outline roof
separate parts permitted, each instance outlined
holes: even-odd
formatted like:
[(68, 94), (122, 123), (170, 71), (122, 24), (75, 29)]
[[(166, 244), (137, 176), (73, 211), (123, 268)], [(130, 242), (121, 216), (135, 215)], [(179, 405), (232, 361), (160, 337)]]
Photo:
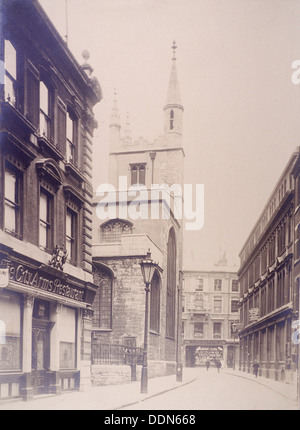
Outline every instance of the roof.
[(178, 78), (177, 73), (176, 58), (173, 57), (170, 77), (167, 95), (165, 108), (171, 105), (175, 105), (183, 107), (182, 106), (181, 97)]

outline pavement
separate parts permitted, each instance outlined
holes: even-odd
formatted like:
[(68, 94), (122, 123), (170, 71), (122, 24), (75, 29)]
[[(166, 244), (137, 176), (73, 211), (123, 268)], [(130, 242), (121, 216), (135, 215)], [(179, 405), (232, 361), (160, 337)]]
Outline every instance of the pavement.
[(264, 386), (290, 400), (297, 402), (297, 384), (290, 384), (272, 379), (258, 376), (256, 378), (255, 375), (250, 373), (237, 370), (234, 370), (230, 368), (225, 368), (227, 369), (223, 369), (224, 372), (231, 375), (242, 378), (254, 381), (256, 383)]
[[(140, 381), (132, 382), (128, 384), (93, 387), (87, 391), (78, 391), (64, 392), (59, 395), (50, 395), (36, 396), (33, 400), (26, 402), (22, 400), (13, 400), (0, 402), (0, 410), (119, 410), (144, 401), (150, 398), (178, 388), (191, 383), (202, 376), (200, 374), (207, 370), (200, 368), (183, 368), (183, 374), (182, 381), (178, 382), (175, 375), (164, 376), (155, 378), (148, 379), (148, 393), (144, 394), (140, 393)], [(275, 381), (261, 377), (256, 377), (249, 373), (225, 368), (220, 370), (235, 377), (253, 380), (254, 383), (261, 384), (289, 399), (296, 401), (297, 397), (296, 387), (282, 382)]]

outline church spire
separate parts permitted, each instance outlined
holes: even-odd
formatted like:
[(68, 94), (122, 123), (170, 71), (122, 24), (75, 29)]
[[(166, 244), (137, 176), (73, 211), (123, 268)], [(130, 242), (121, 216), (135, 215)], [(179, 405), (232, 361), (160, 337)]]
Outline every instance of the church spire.
[(166, 109), (168, 105), (177, 105), (181, 107), (182, 109), (181, 101), (181, 97), (178, 78), (177, 74), (176, 55), (176, 50), (177, 48), (176, 43), (174, 40), (172, 47), (173, 53), (171, 71), (168, 89), (165, 108)]
[(114, 92), (114, 96), (112, 112), (109, 126), (110, 128), (110, 146), (112, 151), (116, 149), (118, 147), (120, 139), (120, 132), (121, 128), (120, 115), (118, 106), (117, 101), (117, 94), (115, 89)]
[(117, 96), (116, 89), (114, 89), (114, 96), (112, 112), (111, 116), (110, 127), (116, 126), (115, 127), (121, 128), (120, 119), (120, 115), (117, 102)]
[(178, 78), (177, 73), (177, 65), (176, 52), (177, 46), (175, 41), (173, 41), (172, 49), (173, 53), (171, 71), (168, 88), (167, 94), (166, 103), (164, 107), (164, 121), (165, 135), (173, 134), (182, 135), (182, 118), (183, 108), (182, 104)]
[(130, 145), (132, 142), (131, 132), (130, 128), (129, 113), (127, 112), (126, 116), (126, 120), (124, 132), (124, 143)]

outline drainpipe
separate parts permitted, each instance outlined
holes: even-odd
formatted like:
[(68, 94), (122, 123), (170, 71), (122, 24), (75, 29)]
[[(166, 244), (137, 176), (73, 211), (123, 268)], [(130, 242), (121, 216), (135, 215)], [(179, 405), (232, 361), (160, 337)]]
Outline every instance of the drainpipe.
[(154, 182), (154, 161), (156, 156), (156, 152), (155, 151), (151, 151), (149, 154), (152, 162), (152, 176), (151, 181), (153, 185)]

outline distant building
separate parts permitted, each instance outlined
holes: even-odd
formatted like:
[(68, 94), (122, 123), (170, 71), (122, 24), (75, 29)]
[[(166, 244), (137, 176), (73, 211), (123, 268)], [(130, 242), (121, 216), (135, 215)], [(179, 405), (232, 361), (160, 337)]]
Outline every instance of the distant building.
[(241, 369), (248, 372), (252, 372), (254, 359), (259, 362), (259, 374), (266, 377), (289, 382), (296, 378), (298, 346), (292, 342), (293, 329), (292, 325), (294, 321), (299, 319), (299, 236), (298, 232), (300, 195), (299, 179), (300, 153), (298, 147), (290, 158), (254, 227), (251, 231), (240, 253), (241, 264), (238, 272), (240, 284), (240, 312), (243, 328), (240, 332), (240, 361)]
[(58, 393), (62, 390), (83, 389), (90, 385), (91, 307), (98, 286), (93, 283), (91, 248), (92, 226), (92, 172), (91, 163), (93, 130), (97, 126), (92, 109), (101, 99), (101, 91), (96, 78), (90, 76), (90, 66), (85, 63), (80, 66), (36, 0), (16, 0), (12, 1), (1, 1), (0, 20), (0, 58), (4, 73), (4, 86), (2, 78), (0, 84), (0, 246), (0, 400), (21, 396), (26, 400), (39, 393)]
[[(94, 215), (93, 256), (94, 282), (100, 286), (94, 302), (93, 334), (94, 344), (104, 343), (121, 344), (129, 337), (136, 346), (142, 347), (144, 339), (145, 303), (145, 290), (139, 261), (144, 258), (149, 248), (152, 259), (159, 263), (151, 284), (149, 330), (149, 376), (160, 375), (175, 371), (178, 341), (178, 322), (181, 326), (181, 315), (178, 311), (181, 307), (181, 300), (178, 288), (180, 284), (180, 271), (182, 267), (182, 220), (174, 217), (174, 196), (172, 190), (160, 191), (153, 200), (151, 190), (152, 184), (166, 184), (170, 187), (174, 184), (183, 185), (183, 169), (184, 151), (182, 145), (182, 132), (183, 108), (180, 95), (174, 44), (170, 79), (164, 111), (164, 134), (152, 143), (141, 138), (135, 142), (131, 137), (128, 118), (122, 138), (121, 131), (120, 115), (115, 96), (110, 126), (109, 183), (117, 190), (116, 197), (116, 214), (109, 220), (100, 220), (97, 214), (101, 199), (95, 195), (94, 202)], [(140, 214), (134, 220), (129, 211), (134, 209), (133, 202), (139, 195), (139, 186), (143, 187), (138, 210)], [(129, 191), (130, 186), (135, 186), (137, 194), (133, 196)], [(119, 187), (120, 176), (125, 178), (126, 184)]]
[(208, 358), (213, 366), (216, 359), (220, 359), (225, 367), (231, 367), (238, 366), (239, 350), (239, 341), (234, 329), (234, 322), (238, 328), (239, 318), (239, 287), (237, 274), (235, 268), (231, 268), (227, 266), (225, 255), (217, 265), (206, 271), (198, 271), (184, 270), (183, 274), (184, 280), (182, 329), (183, 333), (184, 362), (186, 366), (190, 367), (197, 366), (204, 366)]

